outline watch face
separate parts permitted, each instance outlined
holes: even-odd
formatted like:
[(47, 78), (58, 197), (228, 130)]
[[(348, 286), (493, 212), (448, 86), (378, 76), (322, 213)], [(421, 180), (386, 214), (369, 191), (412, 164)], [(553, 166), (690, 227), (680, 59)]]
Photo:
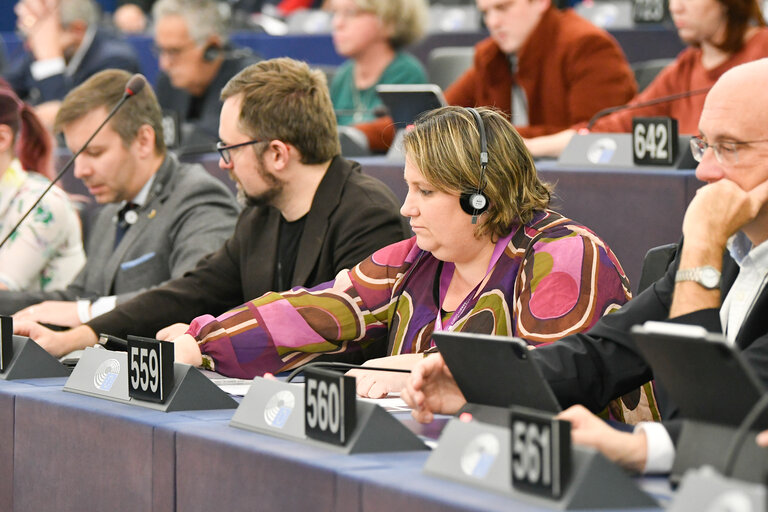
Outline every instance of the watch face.
[(701, 284), (707, 288), (712, 289), (716, 288), (718, 286), (720, 277), (718, 271), (713, 268), (703, 268), (700, 273), (700, 280)]

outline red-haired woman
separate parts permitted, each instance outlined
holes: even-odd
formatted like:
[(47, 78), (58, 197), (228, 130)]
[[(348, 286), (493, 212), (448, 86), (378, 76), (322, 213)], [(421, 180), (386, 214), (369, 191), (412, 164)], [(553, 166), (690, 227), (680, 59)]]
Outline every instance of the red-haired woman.
[[(63, 190), (54, 186), (0, 250), (0, 289), (17, 290), (40, 290), (61, 288), (72, 280), (85, 262), (79, 217)], [(22, 102), (10, 88), (0, 86), (0, 239), (4, 239), (24, 214), (50, 183), (52, 139), (30, 107)]]

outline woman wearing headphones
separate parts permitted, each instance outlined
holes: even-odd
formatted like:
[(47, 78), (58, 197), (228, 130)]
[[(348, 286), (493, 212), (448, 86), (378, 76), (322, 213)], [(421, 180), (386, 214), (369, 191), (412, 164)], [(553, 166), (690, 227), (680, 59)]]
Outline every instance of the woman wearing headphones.
[[(405, 136), (407, 197), (400, 212), (409, 218), (415, 237), (381, 249), (349, 271), (341, 272), (335, 280), (309, 290), (297, 288), (283, 293), (269, 293), (219, 317), (203, 316), (193, 321), (187, 335), (177, 338), (177, 360), (205, 366), (227, 375), (246, 377), (296, 368), (322, 354), (365, 350), (391, 356), (376, 360), (374, 366), (409, 368), (432, 346), (430, 333), (438, 329), (520, 336), (533, 345), (551, 342), (571, 333), (588, 329), (604, 314), (624, 304), (630, 297), (628, 281), (610, 248), (590, 230), (548, 209), (552, 190), (539, 180), (531, 157), (519, 135), (502, 115), (494, 110), (446, 107), (425, 114)], [(408, 374), (356, 371), (359, 395), (377, 397), (400, 390)], [(481, 154), (487, 152), (487, 165), (481, 165)]]
[[(85, 262), (85, 256), (82, 245), (80, 220), (64, 191), (53, 187), (0, 250), (0, 289), (13, 290), (39, 290), (63, 288), (73, 279)], [(4, 239), (50, 183), (46, 176), (51, 170), (52, 139), (30, 107), (22, 102), (11, 89), (0, 86), (0, 240)]]

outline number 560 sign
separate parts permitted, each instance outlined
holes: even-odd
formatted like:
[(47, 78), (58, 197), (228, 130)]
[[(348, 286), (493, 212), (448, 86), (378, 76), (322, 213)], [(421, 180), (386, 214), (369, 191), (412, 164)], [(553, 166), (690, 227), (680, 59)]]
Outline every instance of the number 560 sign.
[(174, 350), (173, 343), (146, 338), (128, 336), (129, 379), (129, 396), (136, 399), (163, 403), (172, 390), (174, 375)]

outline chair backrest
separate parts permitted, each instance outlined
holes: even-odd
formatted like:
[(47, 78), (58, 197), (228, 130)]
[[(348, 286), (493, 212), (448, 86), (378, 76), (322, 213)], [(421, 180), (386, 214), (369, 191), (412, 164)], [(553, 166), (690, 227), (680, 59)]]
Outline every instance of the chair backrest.
[(644, 258), (643, 263), (640, 280), (637, 290), (637, 295), (663, 276), (666, 272), (669, 266), (675, 258), (678, 246), (677, 244), (668, 244), (652, 248), (647, 252)]
[(474, 56), (474, 47), (469, 46), (467, 47), (439, 47), (432, 50), (429, 54), (427, 65), (427, 71), (431, 83), (437, 84), (440, 88), (444, 90), (463, 74), (472, 64)]

